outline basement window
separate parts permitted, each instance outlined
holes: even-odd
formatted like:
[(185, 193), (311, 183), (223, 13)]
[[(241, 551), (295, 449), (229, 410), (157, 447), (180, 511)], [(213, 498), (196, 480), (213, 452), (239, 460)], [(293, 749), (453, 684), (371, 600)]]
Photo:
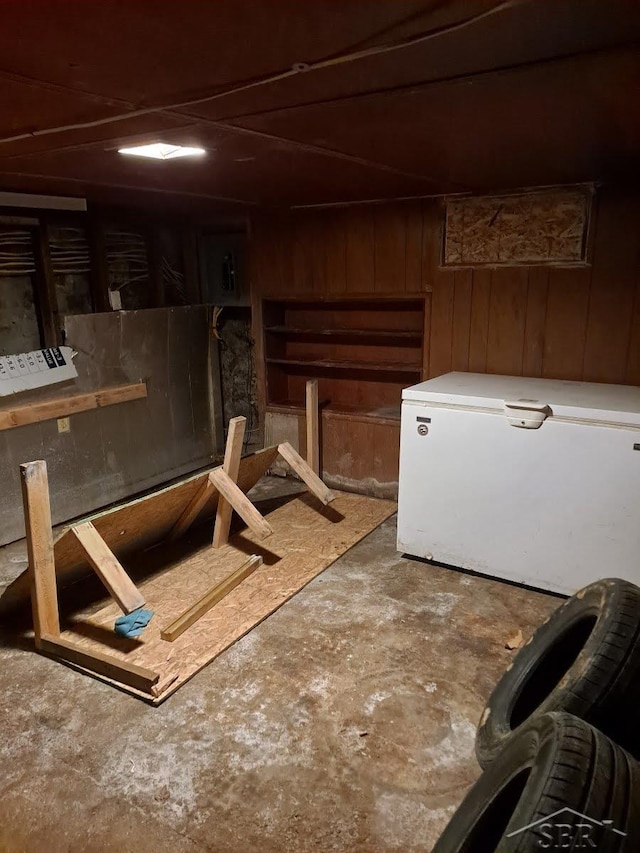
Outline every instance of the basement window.
[(123, 154), (144, 157), (161, 160), (173, 159), (190, 156), (199, 156), (205, 154), (205, 150), (201, 148), (176, 145), (158, 142), (156, 143), (118, 149), (118, 153)]

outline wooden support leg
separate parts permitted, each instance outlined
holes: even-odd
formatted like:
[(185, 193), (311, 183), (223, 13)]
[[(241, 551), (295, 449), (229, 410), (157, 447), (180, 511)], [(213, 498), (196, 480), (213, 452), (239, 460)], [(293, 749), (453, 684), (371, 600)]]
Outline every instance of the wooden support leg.
[(110, 655), (95, 651), (90, 651), (61, 638), (43, 634), (41, 639), (40, 650), (48, 654), (82, 667), (90, 671), (121, 682), (141, 691), (151, 694), (153, 686), (158, 682), (159, 677), (158, 673), (141, 666), (118, 659)]
[(333, 493), (314, 472), (304, 460), (288, 442), (284, 442), (277, 447), (280, 454), (300, 478), (304, 481), (311, 492), (325, 505), (331, 502), (336, 497)]
[[(238, 478), (247, 418), (237, 417), (230, 420), (224, 459), (222, 469), (235, 484)], [(221, 493), (218, 501), (213, 540), (213, 547), (218, 548), (227, 545), (232, 515), (232, 506)]]
[(143, 606), (146, 601), (113, 553), (108, 547), (94, 526), (90, 521), (79, 524), (72, 528), (72, 532), (76, 536), (90, 563), (111, 595), (125, 613), (129, 613)]
[(168, 541), (173, 541), (181, 536), (193, 523), (215, 489), (207, 477), (201, 488), (192, 499), (184, 511), (169, 532), (167, 537)]
[(43, 634), (58, 637), (60, 633), (59, 616), (48, 483), (46, 461), (39, 460), (20, 465), (22, 491), (29, 564), (28, 571), (30, 579), (31, 597), (36, 647), (40, 647)]
[(241, 490), (221, 468), (210, 472), (209, 477), (221, 495), (230, 503), (232, 507), (241, 517), (252, 531), (261, 538), (265, 538), (273, 532), (271, 527)]
[(319, 433), (319, 413), (318, 390), (318, 380), (315, 379), (306, 381), (306, 429), (307, 463), (313, 472), (319, 476), (320, 472)]

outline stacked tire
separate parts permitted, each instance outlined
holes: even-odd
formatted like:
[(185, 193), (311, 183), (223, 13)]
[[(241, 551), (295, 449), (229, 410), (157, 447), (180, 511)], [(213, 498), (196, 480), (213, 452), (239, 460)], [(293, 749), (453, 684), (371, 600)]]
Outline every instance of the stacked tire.
[(596, 850), (608, 853), (637, 853), (640, 849), (640, 739), (640, 588), (616, 578), (596, 582), (565, 601), (521, 648), (491, 694), (481, 718), (476, 739), (476, 753), (484, 774), (468, 793), (434, 848), (433, 853), (532, 853), (541, 849)]

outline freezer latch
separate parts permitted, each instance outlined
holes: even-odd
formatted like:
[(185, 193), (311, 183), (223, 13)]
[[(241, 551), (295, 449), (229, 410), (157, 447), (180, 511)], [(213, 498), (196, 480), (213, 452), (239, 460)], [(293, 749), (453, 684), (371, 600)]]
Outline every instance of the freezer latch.
[(515, 401), (504, 401), (503, 405), (505, 414), (508, 420), (509, 424), (515, 427), (527, 429), (538, 429), (551, 412), (549, 405), (540, 401), (523, 399)]

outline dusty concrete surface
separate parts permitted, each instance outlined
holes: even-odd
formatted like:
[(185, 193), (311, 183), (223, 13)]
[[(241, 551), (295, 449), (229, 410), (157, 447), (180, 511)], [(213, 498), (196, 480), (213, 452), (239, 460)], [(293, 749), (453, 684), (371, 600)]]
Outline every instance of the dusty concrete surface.
[[(339, 560), (279, 610), (156, 709), (32, 652), (25, 641), (3, 636), (0, 706), (0, 849), (5, 853), (156, 853), (326, 851), (394, 851), (427, 853), (471, 782), (480, 774), (472, 752), (475, 726), (485, 700), (513, 653), (504, 648), (504, 639), (518, 627), (527, 636), (558, 603), (556, 598), (404, 558), (395, 552), (395, 519), (389, 520)], [(0, 575), (4, 583), (24, 569), (22, 543), (1, 550)], [(260, 495), (298, 486), (278, 479), (259, 488)]]

